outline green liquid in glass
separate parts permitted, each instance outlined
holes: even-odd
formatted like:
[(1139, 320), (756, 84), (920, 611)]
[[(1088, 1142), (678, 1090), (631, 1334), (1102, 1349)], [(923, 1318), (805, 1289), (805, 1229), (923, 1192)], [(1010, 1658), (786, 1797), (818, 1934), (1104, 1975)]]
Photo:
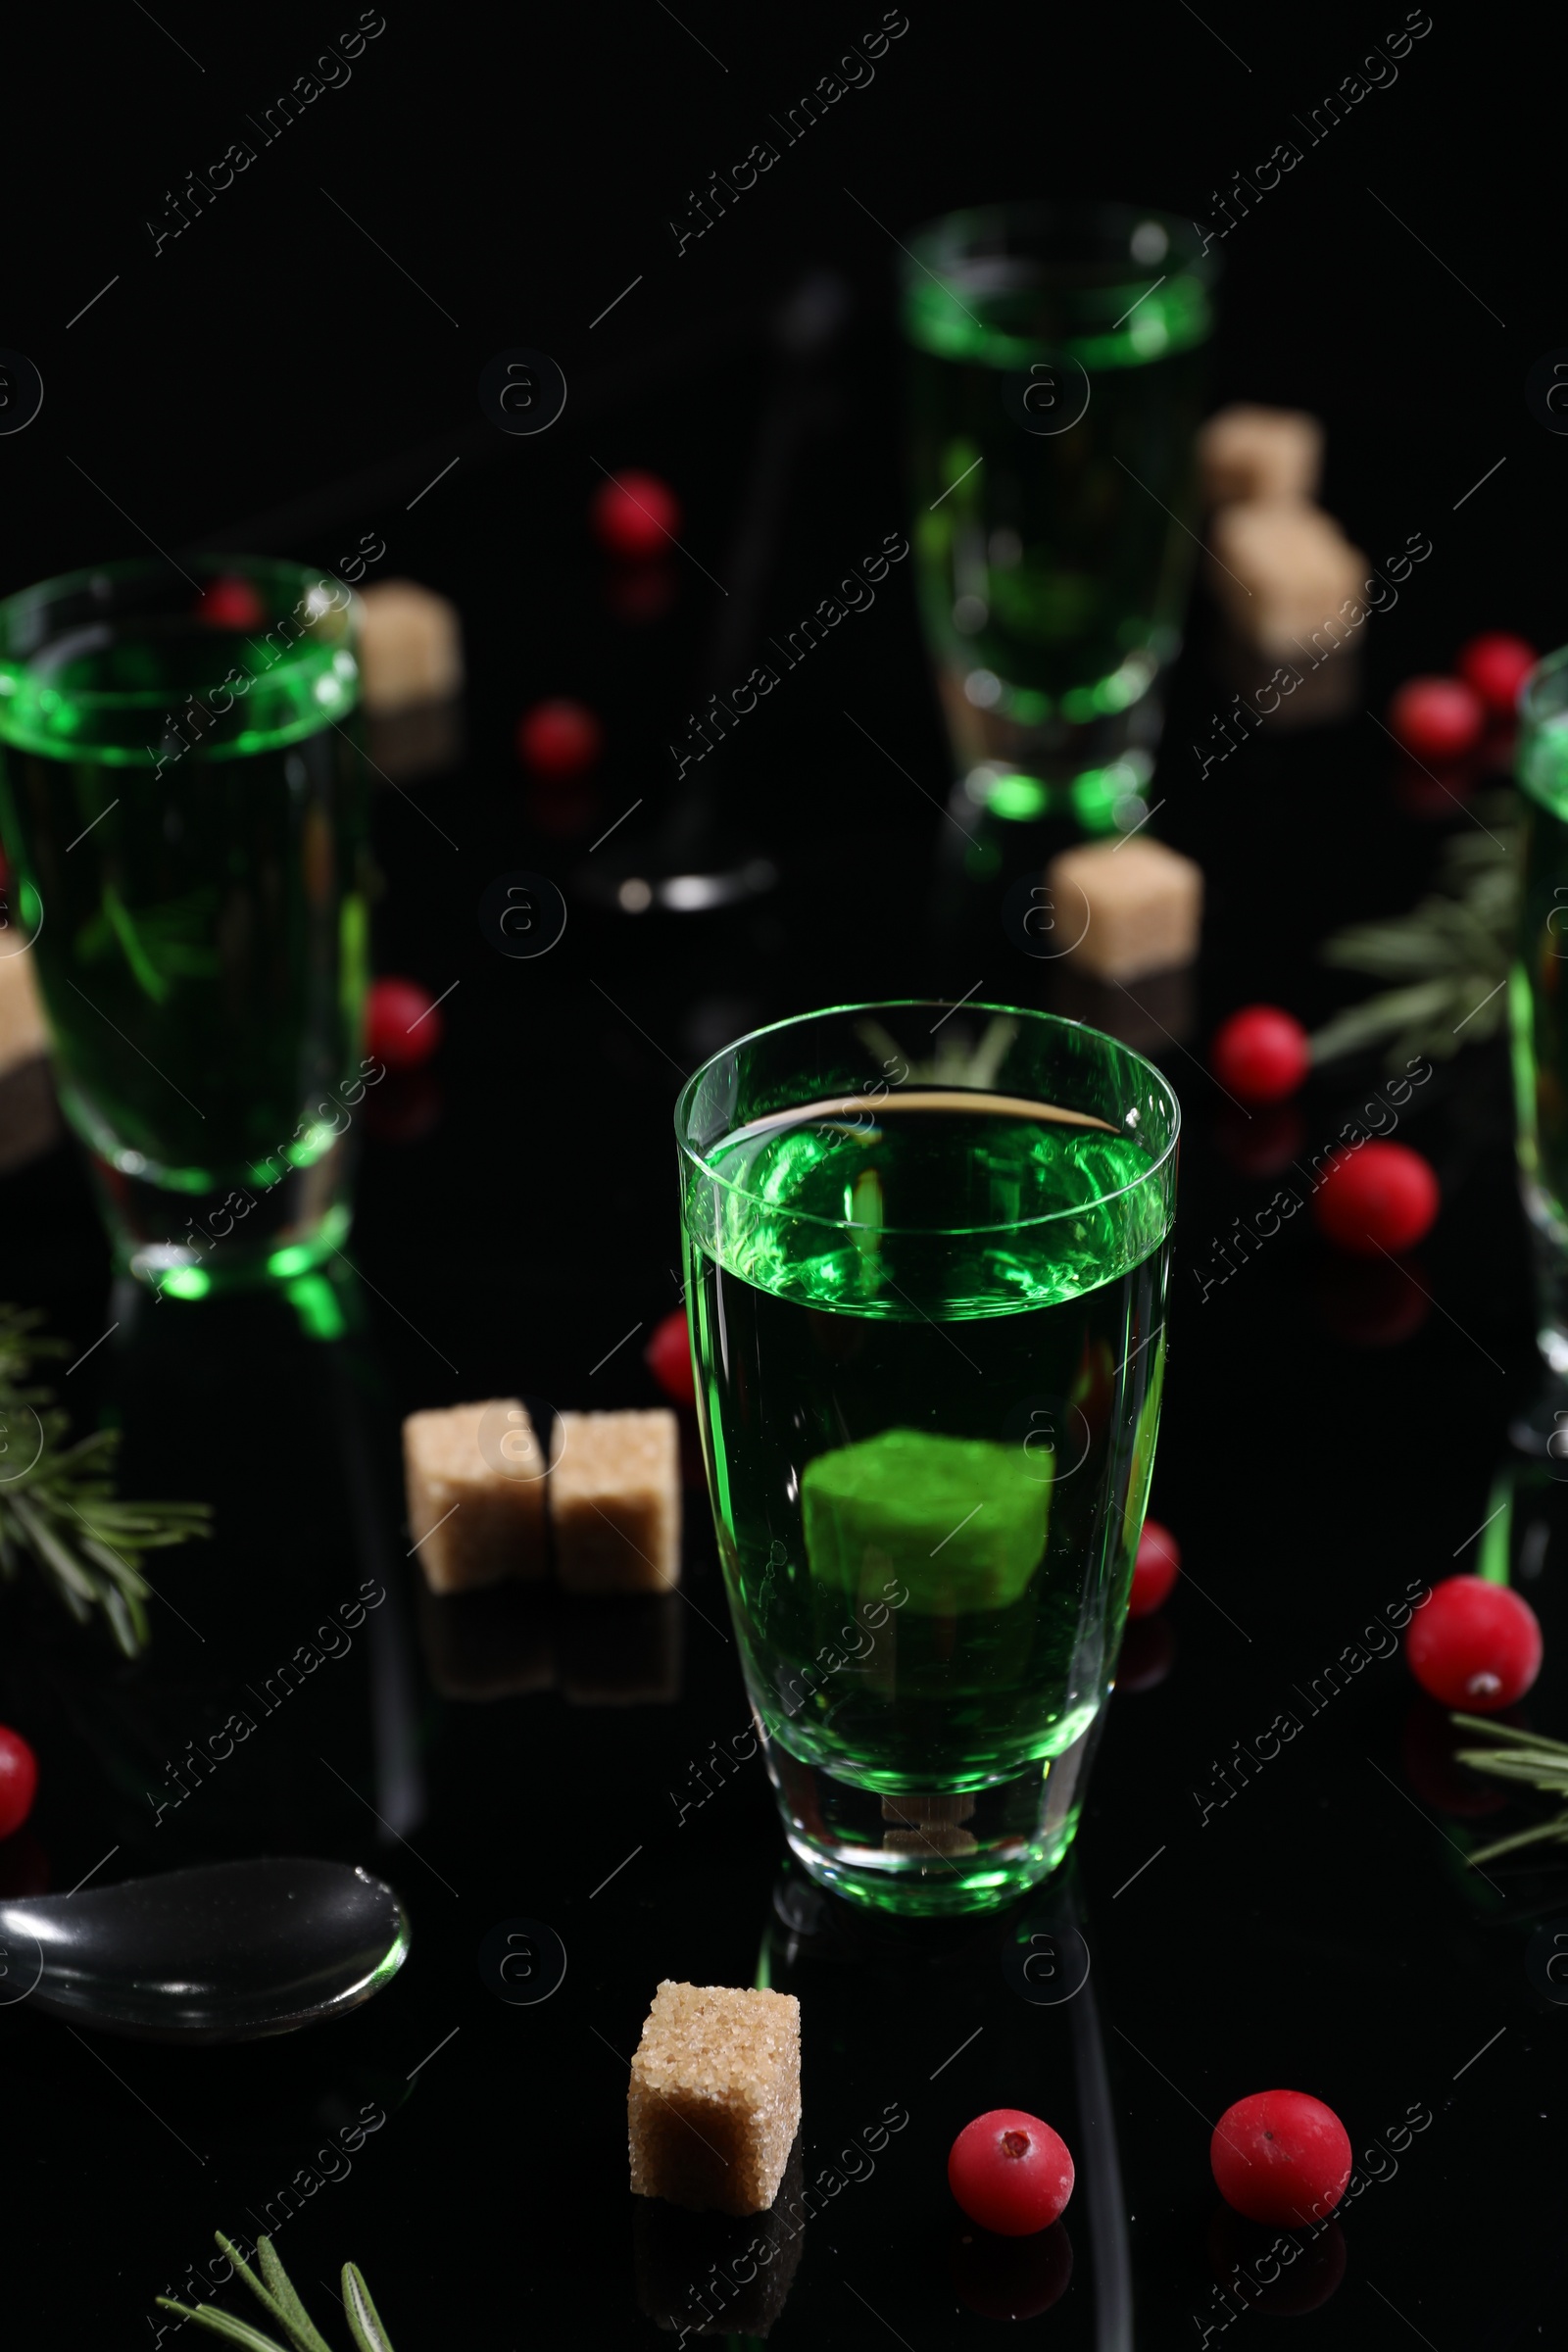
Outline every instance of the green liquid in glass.
[(1162, 1360), (1163, 1242), (1169, 1219), (1146, 1151), (1133, 1137), (986, 1097), (912, 1093), (858, 1119), (825, 1104), (747, 1126), (704, 1153), (708, 1174), (688, 1178), (688, 1267), (701, 1413), (721, 1549), (751, 1692), (784, 1773), (792, 1758), (867, 1791), (983, 1788), (1061, 1755), (1091, 1728), (1106, 1692), (1148, 1491)]
[[(281, 1248), (317, 1225), (330, 1191), (320, 1167), (349, 1119), (327, 1094), (359, 1078), (368, 942), (360, 753), (347, 730), (359, 696), (356, 663), (342, 643), (296, 646), (270, 676), (263, 639), (163, 613), (98, 620), (21, 662), (0, 662), (0, 828), (20, 871), (7, 914), (11, 936), (31, 937), (54, 1043), (61, 1103), (90, 1148), (116, 1222), (151, 1242), (193, 1243), (213, 1249), (201, 1227), (235, 1187), (268, 1207), (247, 1232)], [(249, 1245), (231, 1210), (225, 1228), (243, 1237), (213, 1257), (213, 1277), (238, 1271)], [(222, 712), (224, 679), (236, 672), (254, 683)]]
[[(1105, 320), (1087, 331), (1081, 315), (1094, 298), (1095, 273), (1088, 264), (1072, 289), (1077, 331), (1042, 332), (1043, 292), (1031, 285), (998, 293), (980, 270), (948, 263), (943, 285), (911, 281), (906, 297), (912, 473), (920, 494), (915, 542), (922, 614), (931, 642), (957, 672), (992, 671), (1001, 689), (992, 708), (1029, 727), (1056, 718), (1084, 727), (1136, 704), (1176, 652), (1194, 545), (1177, 524), (1196, 522), (1194, 437), (1203, 410), (1209, 305), (1202, 288), (1181, 277), (1146, 297), (1118, 327), (1112, 314), (1130, 301), (1126, 270), (1102, 269)], [(1027, 391), (1038, 421), (1077, 411), (1088, 374), (1088, 404), (1078, 420), (1052, 434), (1027, 430), (1015, 409)]]

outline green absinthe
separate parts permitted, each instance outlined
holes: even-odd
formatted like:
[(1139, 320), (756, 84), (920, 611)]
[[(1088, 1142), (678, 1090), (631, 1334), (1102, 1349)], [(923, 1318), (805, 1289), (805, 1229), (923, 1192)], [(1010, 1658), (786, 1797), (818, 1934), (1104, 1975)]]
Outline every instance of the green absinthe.
[(965, 260), (960, 246), (937, 253), (937, 281), (910, 270), (905, 299), (914, 480), (921, 486), (916, 541), (922, 613), (932, 641), (960, 672), (993, 674), (988, 708), (1026, 726), (1058, 720), (1085, 727), (1135, 705), (1176, 651), (1194, 543), (1170, 519), (1196, 520), (1193, 438), (1202, 412), (1210, 311), (1204, 286), (1171, 261), (1169, 277), (1135, 300), (1127, 263), (1081, 261), (1064, 288), (1043, 289), (1024, 255)]
[(90, 617), (36, 650), (23, 645), (0, 660), (0, 826), (17, 868), (1, 941), (34, 936), (63, 1105), (90, 1149), (115, 1220), (139, 1270), (174, 1262), (161, 1243), (193, 1245), (204, 1265), (212, 1246), (200, 1226), (225, 1200), (269, 1204), (247, 1229), (212, 1261), (213, 1280), (237, 1267), (250, 1236), (274, 1246), (315, 1229), (329, 1195), (326, 1167), (347, 1115), (321, 1099), (359, 1076), (367, 942), (360, 756), (351, 734), (359, 675), (340, 624), (322, 603), (278, 650), (264, 634), (209, 624), (190, 612), (140, 611)]
[[(831, 1801), (797, 1764), (889, 1801), (857, 1814), (854, 1836), (876, 1844), (971, 1848), (960, 1792), (1033, 1775), (1085, 1739), (1106, 1695), (1148, 1490), (1163, 1355), (1164, 1249), (1170, 1211), (1147, 1144), (1100, 1120), (1008, 1097), (909, 1086), (870, 1111), (839, 1099), (754, 1120), (709, 1148), (687, 1175), (688, 1273), (702, 1421), (721, 1550), (750, 1689), (786, 1799), (806, 1821)], [(897, 1792), (953, 1791), (944, 1814), (916, 1795), (904, 1831)]]

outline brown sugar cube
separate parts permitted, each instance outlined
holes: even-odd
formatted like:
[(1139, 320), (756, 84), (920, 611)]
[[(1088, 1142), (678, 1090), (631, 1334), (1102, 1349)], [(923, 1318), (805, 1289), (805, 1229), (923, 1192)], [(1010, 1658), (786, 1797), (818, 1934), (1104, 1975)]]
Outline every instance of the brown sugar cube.
[(660, 1984), (632, 2062), (627, 2102), (632, 2191), (694, 2210), (744, 2216), (767, 2210), (778, 2192), (801, 2119), (799, 2003), (795, 1997), (768, 1990), (696, 1986), (666, 1980)]
[(1198, 950), (1202, 905), (1202, 874), (1195, 863), (1143, 831), (1120, 840), (1078, 845), (1057, 855), (1046, 874), (1056, 936), (1072, 944), (1067, 959), (1082, 971), (1110, 982), (1125, 982), (1193, 961)]
[(681, 1520), (678, 1423), (672, 1410), (562, 1414), (549, 1484), (557, 1577), (564, 1590), (584, 1594), (666, 1591), (679, 1585)]
[(392, 579), (362, 591), (359, 650), (364, 707), (369, 714), (384, 714), (454, 696), (463, 683), (464, 671), (461, 627), (456, 609), (445, 599), (410, 580)]
[(49, 1043), (37, 988), (34, 960), (30, 947), (16, 947), (17, 929), (0, 929), (0, 1073), (47, 1054)]
[(1237, 631), (1270, 661), (1290, 662), (1297, 655), (1319, 659), (1355, 634), (1369, 608), (1360, 600), (1363, 587), (1370, 585), (1368, 561), (1322, 511), (1305, 503), (1249, 501), (1222, 508), (1209, 526), (1210, 579), (1215, 595)]
[(1320, 421), (1307, 413), (1238, 403), (1214, 415), (1198, 433), (1198, 450), (1204, 504), (1211, 509), (1236, 500), (1311, 500), (1320, 481), (1324, 434)]
[(495, 1583), (508, 1576), (542, 1577), (547, 1572), (545, 1460), (525, 1408), (514, 1397), (416, 1412), (404, 1420), (403, 1438), (409, 1527), (427, 1584), (433, 1592), (454, 1592)]

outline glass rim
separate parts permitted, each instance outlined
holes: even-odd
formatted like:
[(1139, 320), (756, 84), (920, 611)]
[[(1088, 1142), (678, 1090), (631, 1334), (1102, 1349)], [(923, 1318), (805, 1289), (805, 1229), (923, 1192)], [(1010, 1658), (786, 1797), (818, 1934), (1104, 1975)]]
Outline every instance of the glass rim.
[[(66, 574), (51, 576), (0, 599), (0, 664), (35, 676), (37, 656), (46, 646), (24, 654), (5, 650), (7, 627), (13, 616), (38, 610), (104, 579), (112, 583), (163, 579), (182, 567), (148, 557), (133, 557), (83, 566)], [(240, 576), (254, 582), (285, 582), (299, 591), (294, 606), (303, 603), (312, 585), (331, 583), (347, 601), (327, 607), (360, 621), (361, 601), (355, 589), (322, 566), (308, 565), (291, 559), (208, 552), (188, 559), (197, 575)], [(128, 712), (168, 701), (171, 688), (66, 689), (55, 688), (74, 708)], [(267, 670), (271, 680), (319, 661), (326, 648), (304, 628), (295, 643), (285, 647)], [(263, 641), (280, 622), (276, 615), (254, 634)], [(251, 633), (237, 632), (249, 642)]]
[(1528, 673), (1519, 690), (1517, 708), (1519, 717), (1534, 727), (1568, 713), (1568, 698), (1549, 708), (1544, 707), (1543, 699), (1551, 687), (1562, 682), (1568, 672), (1568, 645), (1543, 657)]
[[(1117, 199), (1037, 197), (987, 203), (954, 209), (919, 221), (908, 235), (908, 257), (902, 275), (911, 283), (909, 264), (922, 275), (944, 239), (972, 229), (982, 246), (987, 227), (1026, 233), (1034, 226), (1060, 227), (1072, 223), (1092, 223), (1106, 230), (1129, 231), (1144, 221), (1157, 225), (1167, 237), (1168, 253), (1163, 258), (1183, 275), (1191, 275), (1208, 287), (1218, 275), (1218, 265), (1200, 241), (1203, 233), (1187, 218), (1157, 206), (1144, 206)], [(1154, 283), (1159, 273), (1157, 263), (1141, 264), (1130, 256), (1105, 255), (1106, 261), (1126, 259), (1126, 278), (1117, 291), (1129, 291)], [(1102, 284), (1093, 291), (1102, 297), (1108, 289)]]
[[(1169, 1135), (1163, 1147), (1134, 1178), (1089, 1204), (1101, 1208), (1138, 1194), (1175, 1158), (1183, 1121), (1179, 1098), (1163, 1073), (1137, 1050), (1085, 1022), (1043, 1009), (983, 1002), (913, 997), (834, 1004), (784, 1017), (745, 1033), (706, 1058), (689, 1076), (676, 1099), (673, 1115), (678, 1152), (683, 1167), (727, 1194), (750, 1199), (745, 1187), (715, 1171), (688, 1136), (688, 1114), (699, 1085), (726, 1056), (783, 1031), (837, 1017), (916, 1009), (964, 1009), (1004, 1015), (1054, 1029), (1080, 1033), (1127, 1059), (1161, 1091), (1171, 1114)], [(1084, 1213), (1084, 1202), (1027, 1217), (1018, 1217), (972, 1226), (913, 1226), (884, 1223), (873, 1226), (852, 1218), (831, 1218), (796, 1208), (779, 1211), (793, 1220), (842, 1232), (872, 1231), (909, 1238), (1022, 1233)], [(995, 1092), (995, 1089), (958, 1089), (953, 1091)]]

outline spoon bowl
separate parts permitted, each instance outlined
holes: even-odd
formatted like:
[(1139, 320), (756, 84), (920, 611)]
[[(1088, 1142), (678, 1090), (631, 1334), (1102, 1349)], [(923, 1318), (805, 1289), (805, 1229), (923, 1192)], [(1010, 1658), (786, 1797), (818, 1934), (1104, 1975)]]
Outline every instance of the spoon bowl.
[(388, 1983), (402, 1965), (411, 1941), (410, 1923), (395, 1890), (356, 1866), (313, 1858), (261, 1858), (190, 1868), (81, 1892), (0, 1902), (0, 2006), (23, 2003), (80, 2027), (153, 2041), (227, 2043), (266, 2037), (351, 2012)]

